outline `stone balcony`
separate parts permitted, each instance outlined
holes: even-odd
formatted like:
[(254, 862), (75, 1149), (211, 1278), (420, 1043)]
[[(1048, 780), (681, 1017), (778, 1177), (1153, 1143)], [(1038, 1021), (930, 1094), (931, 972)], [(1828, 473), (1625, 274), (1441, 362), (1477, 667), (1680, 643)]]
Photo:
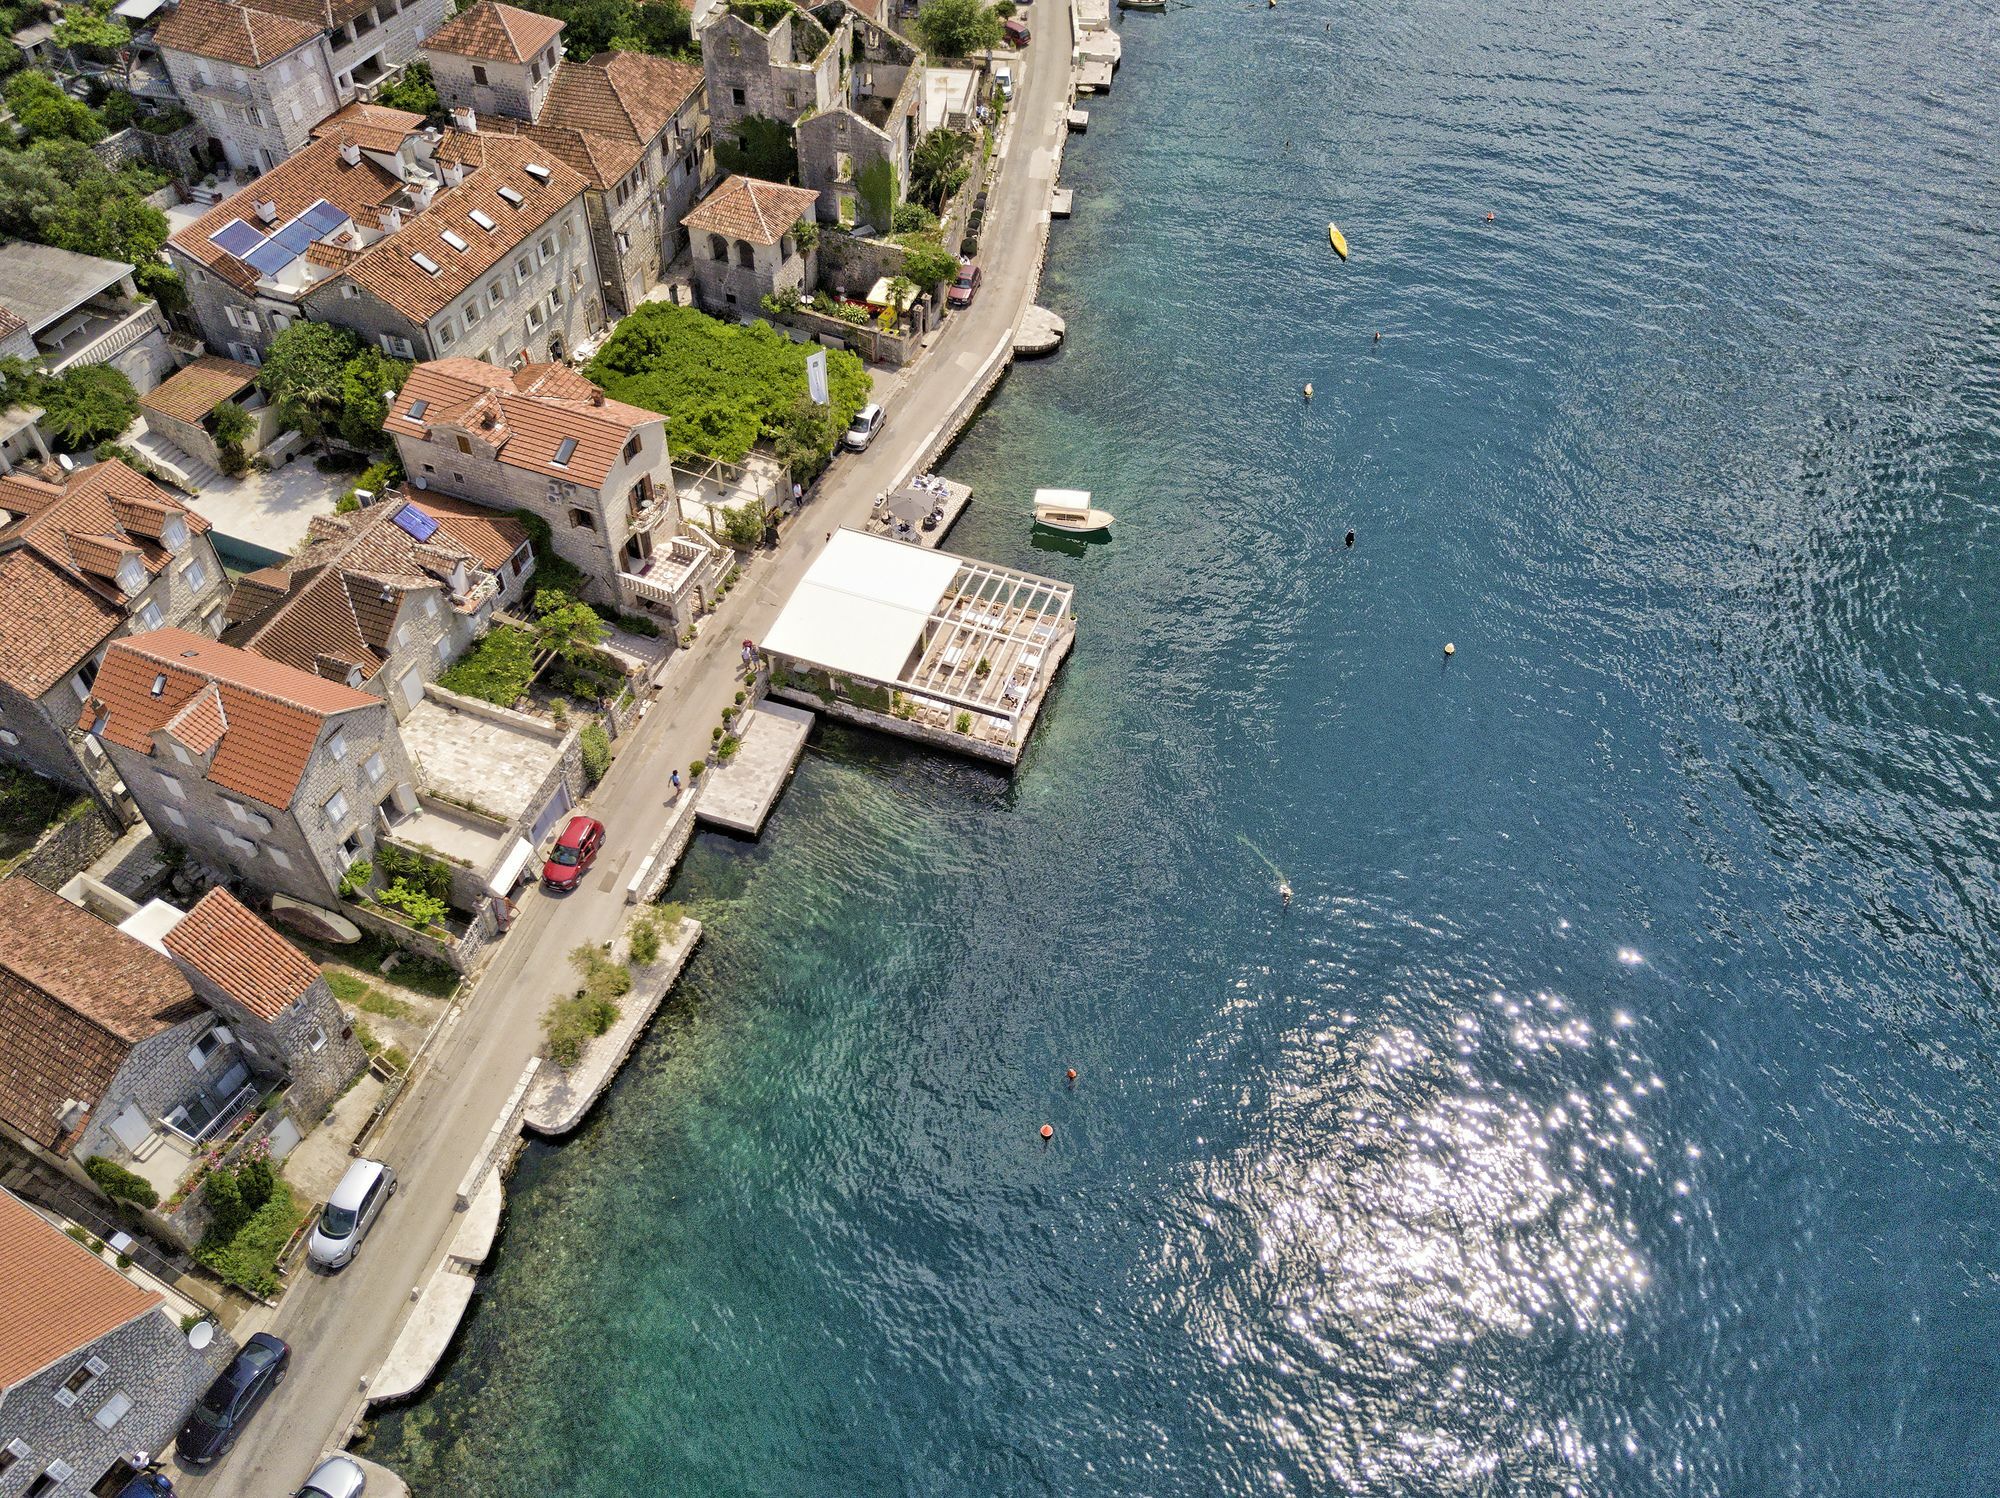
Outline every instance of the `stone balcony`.
[(636, 603), (649, 603), (672, 613), (678, 624), (685, 624), (698, 609), (698, 593), (704, 580), (722, 562), (722, 549), (705, 540), (685, 534), (674, 537), (664, 548), (655, 551), (640, 572), (621, 572), (620, 585), (627, 599)]
[(157, 331), (164, 336), (168, 326), (156, 302), (147, 301), (128, 308), (103, 309), (83, 308), (81, 319), (62, 329), (58, 339), (38, 339), (48, 371), (56, 374), (77, 366), (106, 363)]

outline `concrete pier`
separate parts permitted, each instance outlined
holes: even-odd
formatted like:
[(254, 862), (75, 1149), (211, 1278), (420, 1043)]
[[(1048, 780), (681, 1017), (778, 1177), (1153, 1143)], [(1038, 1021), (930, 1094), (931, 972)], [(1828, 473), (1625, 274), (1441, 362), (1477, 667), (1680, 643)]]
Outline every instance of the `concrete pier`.
[(1066, 324), (1060, 316), (1039, 305), (1033, 305), (1024, 313), (1015, 333), (1014, 350), (1018, 357), (1028, 358), (1041, 357), (1053, 353), (1061, 344), (1066, 334)]
[(1051, 217), (1065, 219), (1071, 217), (1073, 204), (1073, 190), (1065, 187), (1056, 187), (1051, 190), (1050, 209)]
[(1071, 108), (1067, 114), (1067, 129), (1074, 133), (1086, 133), (1089, 125), (1089, 112), (1081, 108)]
[(938, 548), (971, 502), (973, 491), (969, 486), (950, 479), (939, 479), (945, 490), (940, 521), (933, 529), (926, 531), (916, 524), (907, 535), (898, 527), (897, 518), (886, 504), (872, 509), (866, 528), (867, 533), (905, 541), (930, 549)]
[(745, 711), (735, 726), (740, 748), (730, 759), (712, 767), (704, 776), (696, 813), (702, 822), (751, 837), (758, 834), (800, 758), (815, 719), (810, 712), (767, 701)]
[(1086, 60), (1077, 69), (1077, 90), (1079, 94), (1086, 93), (1109, 94), (1115, 65), (1108, 61)]

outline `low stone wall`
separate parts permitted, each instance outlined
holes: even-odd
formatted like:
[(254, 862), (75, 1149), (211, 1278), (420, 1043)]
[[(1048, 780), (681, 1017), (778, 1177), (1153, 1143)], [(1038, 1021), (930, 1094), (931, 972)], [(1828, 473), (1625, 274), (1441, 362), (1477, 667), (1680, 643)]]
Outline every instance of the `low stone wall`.
[(483, 902), (477, 914), (472, 917), (464, 935), (453, 937), (418, 931), (372, 908), (351, 902), (343, 902), (339, 911), (361, 929), (383, 937), (401, 949), (447, 966), (460, 973), (470, 972), (480, 952), (495, 934), (496, 928), (490, 906)]
[(913, 330), (907, 334), (886, 333), (873, 323), (855, 324), (802, 306), (779, 320), (811, 335), (823, 343), (831, 340), (854, 351), (866, 361), (900, 367), (910, 362), (921, 348), (922, 332)]
[(115, 171), (132, 162), (148, 158), (149, 154), (146, 147), (146, 133), (131, 126), (94, 143), (90, 149), (108, 169)]
[(46, 831), (11, 870), (54, 892), (87, 868), (116, 842), (122, 832), (95, 803), (88, 803), (75, 815)]
[(819, 286), (835, 297), (861, 298), (882, 277), (897, 277), (903, 273), (906, 257), (903, 247), (889, 240), (861, 237), (829, 231), (822, 234), (819, 246)]

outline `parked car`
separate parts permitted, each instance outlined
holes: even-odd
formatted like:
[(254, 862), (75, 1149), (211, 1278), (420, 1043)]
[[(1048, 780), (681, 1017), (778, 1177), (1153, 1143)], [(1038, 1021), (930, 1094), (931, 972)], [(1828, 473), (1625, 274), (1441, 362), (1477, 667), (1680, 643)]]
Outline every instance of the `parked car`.
[(130, 1479), (117, 1493), (116, 1498), (175, 1498), (175, 1491), (171, 1479), (161, 1472), (142, 1471)]
[(843, 444), (850, 449), (859, 452), (868, 448), (885, 423), (885, 414), (880, 404), (870, 403), (862, 408), (855, 416), (842, 438)]
[(1010, 64), (1004, 63), (994, 63), (991, 67), (991, 74), (994, 91), (1004, 98), (1011, 98), (1013, 91), (1013, 78)]
[(379, 1161), (359, 1157), (350, 1164), (320, 1215), (308, 1241), (308, 1257), (315, 1266), (331, 1271), (344, 1267), (351, 1259), (398, 1183), (393, 1169)]
[(1016, 16), (1007, 19), (1003, 24), (1003, 31), (1006, 38), (1016, 48), (1026, 47), (1031, 40), (1031, 32), (1026, 20)]
[(553, 891), (573, 890), (592, 865), (604, 843), (605, 829), (602, 823), (591, 817), (579, 815), (572, 818), (557, 842), (544, 868), (543, 877), (545, 884)]
[(365, 1488), (365, 1474), (358, 1464), (344, 1455), (334, 1455), (321, 1462), (293, 1498), (359, 1498)]
[(183, 1468), (200, 1468), (211, 1464), (232, 1449), (244, 1427), (288, 1373), (290, 1350), (285, 1342), (269, 1333), (254, 1333), (239, 1350), (233, 1360), (211, 1384), (180, 1429), (176, 1439), (176, 1459)]
[(946, 299), (949, 306), (960, 308), (966, 307), (971, 304), (981, 283), (982, 275), (980, 268), (975, 264), (968, 262), (961, 264), (957, 277), (947, 292)]

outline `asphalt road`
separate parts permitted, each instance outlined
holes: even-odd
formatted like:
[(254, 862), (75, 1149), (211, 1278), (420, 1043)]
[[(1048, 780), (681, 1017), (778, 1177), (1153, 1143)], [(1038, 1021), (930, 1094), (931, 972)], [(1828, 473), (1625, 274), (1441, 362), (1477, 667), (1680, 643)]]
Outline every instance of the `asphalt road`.
[(1068, 103), (1067, 24), (1036, 40), (1016, 70), (1019, 98), (999, 177), (989, 196), (982, 291), (972, 307), (951, 317), (911, 376), (877, 381), (890, 419), (869, 452), (840, 457), (775, 552), (758, 555), (695, 644), (677, 654), (654, 706), (626, 741), (587, 809), (610, 829), (606, 852), (583, 886), (565, 897), (534, 891), (524, 897), (513, 929), (382, 1135), (376, 1151), (398, 1169), (402, 1186), (351, 1266), (333, 1277), (303, 1269), (275, 1313), (245, 1318), (236, 1335), (269, 1329), (293, 1345), (292, 1371), (235, 1448), (212, 1472), (179, 1481), (180, 1490), (207, 1498), (265, 1498), (294, 1492), (324, 1451), (339, 1441), (358, 1404), (362, 1381), (381, 1365), (417, 1289), (441, 1260), (457, 1224), (455, 1192), (528, 1059), (540, 1048), (540, 1014), (570, 976), (563, 955), (579, 943), (609, 941), (625, 918), (624, 883), (663, 823), (667, 775), (705, 752), (709, 729), (737, 689), (740, 640), (761, 637), (832, 530), (864, 521), (874, 498), (915, 468), (979, 382), (1034, 296), (1042, 245), (1039, 223), (1054, 175), (1054, 150)]

